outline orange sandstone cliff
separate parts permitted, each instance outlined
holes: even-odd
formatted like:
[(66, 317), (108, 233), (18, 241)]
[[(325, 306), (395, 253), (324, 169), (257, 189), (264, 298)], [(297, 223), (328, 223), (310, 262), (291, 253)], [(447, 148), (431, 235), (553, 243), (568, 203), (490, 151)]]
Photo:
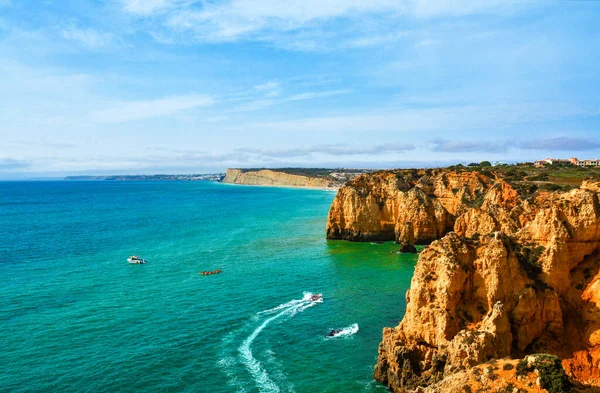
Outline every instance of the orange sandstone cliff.
[(489, 178), (476, 172), (450, 173), (442, 170), (389, 171), (359, 176), (340, 189), (330, 209), (326, 235), (330, 239), (342, 239), (356, 241), (379, 240), (399, 240), (402, 230), (407, 222), (413, 222), (415, 242), (423, 244), (438, 239), (453, 229), (455, 220), (471, 206), (481, 203), (484, 193), (490, 188), (493, 181)]
[(553, 393), (570, 391), (593, 392), (600, 386), (600, 217), (599, 183), (586, 182), (569, 192), (522, 195), (501, 178), (474, 172), (459, 173), (446, 170), (390, 171), (360, 176), (340, 189), (330, 209), (327, 231), (328, 238), (354, 240), (402, 240), (404, 227), (412, 229), (416, 243), (429, 244), (420, 255), (407, 297), (407, 311), (398, 327), (384, 329), (373, 377), (395, 392), (546, 391)]

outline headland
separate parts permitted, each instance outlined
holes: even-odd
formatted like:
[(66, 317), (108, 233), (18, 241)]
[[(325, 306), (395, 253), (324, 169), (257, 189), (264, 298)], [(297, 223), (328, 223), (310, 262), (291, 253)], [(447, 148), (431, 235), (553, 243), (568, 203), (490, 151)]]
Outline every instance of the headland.
[(595, 392), (600, 385), (600, 179), (596, 169), (571, 167), (535, 168), (532, 164), (500, 167), (455, 167), (436, 169), (383, 171), (360, 175), (340, 188), (329, 212), (327, 238), (355, 241), (394, 240), (400, 243), (424, 244), (406, 299), (408, 307), (399, 326), (384, 329), (373, 378), (397, 393), (502, 391), (511, 392)]
[(346, 169), (340, 168), (336, 169), (316, 168), (286, 168), (268, 169), (262, 168), (252, 169), (228, 168), (222, 182), (229, 184), (260, 186), (288, 187), (301, 188), (326, 189), (335, 190), (342, 186), (343, 184), (361, 174), (372, 172), (372, 170), (360, 169)]

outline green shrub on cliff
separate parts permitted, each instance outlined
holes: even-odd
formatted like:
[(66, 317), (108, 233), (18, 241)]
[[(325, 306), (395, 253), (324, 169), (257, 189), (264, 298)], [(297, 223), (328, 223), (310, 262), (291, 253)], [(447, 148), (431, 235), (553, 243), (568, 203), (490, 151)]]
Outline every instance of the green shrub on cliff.
[(560, 358), (554, 355), (546, 354), (538, 354), (534, 355), (531, 355), (519, 362), (516, 368), (516, 377), (524, 376), (536, 370), (538, 371), (540, 382), (540, 386), (545, 389), (550, 393), (565, 393), (570, 392), (571, 384), (568, 379), (562, 366)]

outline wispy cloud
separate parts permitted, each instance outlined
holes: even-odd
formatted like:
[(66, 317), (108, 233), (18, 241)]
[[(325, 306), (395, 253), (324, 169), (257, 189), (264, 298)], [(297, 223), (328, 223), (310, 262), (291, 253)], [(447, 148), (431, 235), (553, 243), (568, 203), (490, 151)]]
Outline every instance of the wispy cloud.
[(399, 153), (415, 149), (414, 144), (404, 143), (390, 143), (388, 144), (382, 144), (367, 146), (362, 146), (339, 144), (320, 145), (300, 147), (288, 149), (274, 149), (244, 148), (236, 149), (236, 153), (253, 154), (264, 157), (277, 158), (294, 158), (310, 156), (317, 154), (337, 156), (372, 155), (376, 154)]
[(255, 90), (260, 92), (267, 91), (271, 91), (275, 89), (279, 89), (280, 83), (276, 81), (270, 81), (263, 84), (258, 85), (254, 86)]
[(281, 93), (281, 85), (279, 82), (275, 81), (270, 81), (263, 84), (258, 85), (254, 86), (254, 90), (257, 92), (265, 94), (268, 97), (276, 97), (280, 95)]
[(174, 0), (122, 0), (123, 6), (125, 10), (133, 14), (145, 16), (167, 9), (176, 5), (179, 3), (183, 3), (185, 2)]
[(523, 140), (503, 140), (499, 141), (483, 140), (457, 140), (435, 139), (431, 141), (431, 150), (435, 152), (456, 153), (504, 153), (511, 149), (550, 151), (588, 151), (600, 149), (600, 141), (589, 138), (558, 136), (559, 137), (542, 138)]
[(444, 16), (456, 16), (494, 12), (500, 9), (505, 9), (509, 7), (518, 5), (518, 2), (514, 0), (463, 0), (458, 3), (453, 1), (443, 0), (417, 0), (411, 2), (410, 12), (415, 16), (421, 18), (432, 18)]
[(600, 149), (600, 140), (596, 140), (589, 138), (566, 137), (561, 136), (559, 137), (555, 137), (544, 139), (540, 139), (525, 141), (518, 144), (518, 147), (522, 149), (533, 150), (562, 151), (586, 151)]
[(352, 91), (348, 89), (342, 89), (338, 90), (334, 90), (317, 92), (309, 92), (297, 94), (290, 96), (285, 99), (287, 101), (292, 101), (305, 100), (317, 98), (327, 97), (337, 95), (350, 93)]
[(62, 37), (68, 40), (76, 42), (79, 44), (91, 49), (98, 49), (109, 45), (115, 40), (115, 36), (111, 33), (100, 32), (91, 28), (80, 28), (74, 25), (71, 25), (61, 30)]
[(499, 142), (495, 141), (475, 141), (455, 140), (435, 139), (431, 141), (432, 145), (431, 150), (435, 152), (449, 152), (453, 153), (470, 152), (488, 152), (495, 153), (508, 151), (508, 143), (503, 141)]
[(276, 101), (271, 99), (260, 99), (241, 104), (231, 109), (230, 112), (249, 112), (262, 110), (271, 107), (275, 105)]
[[(364, 18), (371, 17), (376, 18), (388, 27), (397, 25), (399, 18), (428, 18), (444, 16), (458, 16), (482, 13), (495, 12), (501, 9), (514, 7), (516, 3), (511, 1), (495, 0), (465, 0), (459, 4), (445, 0), (387, 0), (375, 1), (361, 0), (357, 1), (331, 0), (325, 2), (318, 0), (292, 0), (284, 2), (273, 0), (233, 0), (222, 2), (210, 2), (187, 0), (122, 0), (124, 11), (141, 17), (160, 15), (163, 26), (176, 35), (183, 35), (190, 39), (208, 42), (223, 42), (236, 41), (241, 39), (248, 40), (276, 42), (280, 46), (287, 46), (291, 49), (302, 50), (318, 50), (323, 43), (318, 37), (324, 35), (323, 23), (343, 18), (356, 26), (355, 33), (338, 46), (343, 47), (366, 47), (396, 40), (403, 36), (405, 32), (389, 33), (389, 29), (381, 29), (377, 31), (360, 31)], [(319, 32), (316, 36), (311, 37), (312, 32)]]
[(461, 130), (506, 129), (516, 125), (524, 126), (534, 124), (560, 120), (575, 116), (587, 115), (598, 116), (598, 108), (592, 105), (585, 106), (551, 102), (553, 103), (540, 103), (493, 105), (472, 105), (414, 108), (394, 108), (383, 110), (359, 113), (350, 113), (342, 115), (298, 118), (282, 121), (253, 123), (244, 125), (247, 130), (253, 127), (263, 129), (267, 128), (283, 131), (339, 131), (356, 132), (379, 131), (405, 132), (426, 131), (448, 132)]
[[(230, 110), (230, 112), (246, 112), (263, 110), (285, 102), (290, 102), (315, 99), (350, 93), (351, 90), (346, 89), (299, 93), (287, 97), (278, 99), (273, 98), (279, 94), (279, 84), (272, 84), (270, 81), (269, 83), (255, 87), (255, 90), (262, 92), (267, 92), (266, 96), (267, 98), (260, 98), (238, 105)], [(277, 91), (277, 95), (273, 93)]]
[(0, 158), (0, 171), (10, 171), (21, 170), (27, 168), (31, 166), (31, 162), (30, 161), (14, 159), (15, 158)]
[(384, 44), (394, 42), (400, 39), (405, 38), (410, 35), (411, 32), (403, 31), (393, 33), (368, 36), (369, 35), (356, 38), (351, 39), (343, 42), (342, 46), (349, 48), (364, 48), (383, 45)]
[(107, 109), (96, 111), (89, 116), (91, 120), (98, 123), (120, 123), (125, 122), (165, 116), (175, 114), (187, 110), (214, 105), (217, 102), (212, 98), (205, 95), (185, 95), (181, 96), (171, 96), (158, 99), (124, 102)]

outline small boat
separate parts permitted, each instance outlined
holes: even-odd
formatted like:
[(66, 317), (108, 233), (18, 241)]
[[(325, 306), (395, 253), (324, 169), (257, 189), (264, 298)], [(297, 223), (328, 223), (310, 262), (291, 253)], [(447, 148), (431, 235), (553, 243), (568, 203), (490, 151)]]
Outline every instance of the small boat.
[(334, 337), (339, 334), (343, 332), (343, 329), (333, 329), (325, 336), (330, 337)]
[(212, 271), (203, 271), (198, 273), (198, 274), (203, 275), (212, 275), (221, 273), (223, 271), (220, 269), (216, 269)]
[(315, 294), (310, 297), (310, 301), (317, 301), (322, 299), (322, 294)]
[(127, 259), (128, 263), (133, 264), (143, 264), (147, 263), (147, 260), (141, 258), (138, 256), (135, 255), (131, 256)]

